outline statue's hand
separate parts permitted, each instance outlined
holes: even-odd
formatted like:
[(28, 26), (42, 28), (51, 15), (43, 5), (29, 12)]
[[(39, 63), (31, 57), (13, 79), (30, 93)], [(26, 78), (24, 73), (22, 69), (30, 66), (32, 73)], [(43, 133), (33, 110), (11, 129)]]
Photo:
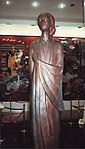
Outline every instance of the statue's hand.
[(38, 63), (38, 59), (35, 53), (32, 54), (32, 58), (34, 62), (34, 63)]

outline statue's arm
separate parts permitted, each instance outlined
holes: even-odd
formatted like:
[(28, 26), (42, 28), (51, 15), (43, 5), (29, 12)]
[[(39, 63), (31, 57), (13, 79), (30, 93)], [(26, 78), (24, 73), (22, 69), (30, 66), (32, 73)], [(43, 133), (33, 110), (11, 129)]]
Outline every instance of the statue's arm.
[(31, 79), (33, 70), (34, 63), (32, 57), (32, 56), (34, 52), (32, 51), (34, 51), (32, 45), (30, 45), (29, 50), (29, 59), (28, 66), (30, 77)]
[(57, 66), (59, 67), (61, 74), (63, 72), (64, 60), (63, 48), (62, 44), (59, 43), (57, 51)]

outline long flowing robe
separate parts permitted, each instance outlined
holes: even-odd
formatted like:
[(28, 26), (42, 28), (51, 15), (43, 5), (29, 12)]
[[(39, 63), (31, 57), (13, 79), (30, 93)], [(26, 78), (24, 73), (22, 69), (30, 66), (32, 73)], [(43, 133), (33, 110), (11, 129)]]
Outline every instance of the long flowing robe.
[(58, 147), (59, 141), (59, 110), (63, 110), (62, 109), (62, 107), (64, 107), (59, 105), (63, 105), (61, 97), (62, 92), (62, 88), (60, 89), (62, 79), (63, 65), (63, 50), (61, 45), (60, 42), (56, 41), (52, 39), (46, 42), (44, 42), (41, 38), (32, 42), (30, 46), (29, 53), (29, 69), (31, 81), (31, 109), (32, 123), (34, 142), (35, 148), (41, 148), (39, 149), (46, 148), (54, 148)]

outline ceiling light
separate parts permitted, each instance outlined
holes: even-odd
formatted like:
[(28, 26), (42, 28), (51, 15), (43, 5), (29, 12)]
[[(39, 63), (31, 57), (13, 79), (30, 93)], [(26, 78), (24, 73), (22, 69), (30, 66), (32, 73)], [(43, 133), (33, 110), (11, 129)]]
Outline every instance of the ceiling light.
[(4, 3), (9, 6), (9, 4), (10, 6), (12, 2), (9, 0), (5, 0)]
[(39, 3), (35, 1), (35, 2), (32, 3), (33, 8), (34, 7), (38, 7), (39, 5)]
[(9, 5), (10, 3), (10, 1), (6, 1), (6, 4)]
[(61, 3), (57, 6), (62, 9), (65, 8), (66, 5), (63, 3)]

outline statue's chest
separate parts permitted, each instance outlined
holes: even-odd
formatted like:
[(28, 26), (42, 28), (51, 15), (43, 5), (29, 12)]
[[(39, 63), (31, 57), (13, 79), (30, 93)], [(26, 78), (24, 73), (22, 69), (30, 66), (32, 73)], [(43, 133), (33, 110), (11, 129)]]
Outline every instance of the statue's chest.
[(43, 43), (40, 45), (39, 46), (39, 57), (47, 62), (50, 62), (53, 58), (54, 52), (54, 48), (53, 44), (46, 42), (48, 43)]
[(51, 42), (41, 42), (43, 43), (38, 42), (35, 47), (35, 50), (34, 50), (38, 58), (48, 63), (49, 62), (50, 64), (55, 63), (53, 62), (57, 60), (56, 49), (57, 51), (57, 49), (55, 45), (56, 44), (54, 44)]

